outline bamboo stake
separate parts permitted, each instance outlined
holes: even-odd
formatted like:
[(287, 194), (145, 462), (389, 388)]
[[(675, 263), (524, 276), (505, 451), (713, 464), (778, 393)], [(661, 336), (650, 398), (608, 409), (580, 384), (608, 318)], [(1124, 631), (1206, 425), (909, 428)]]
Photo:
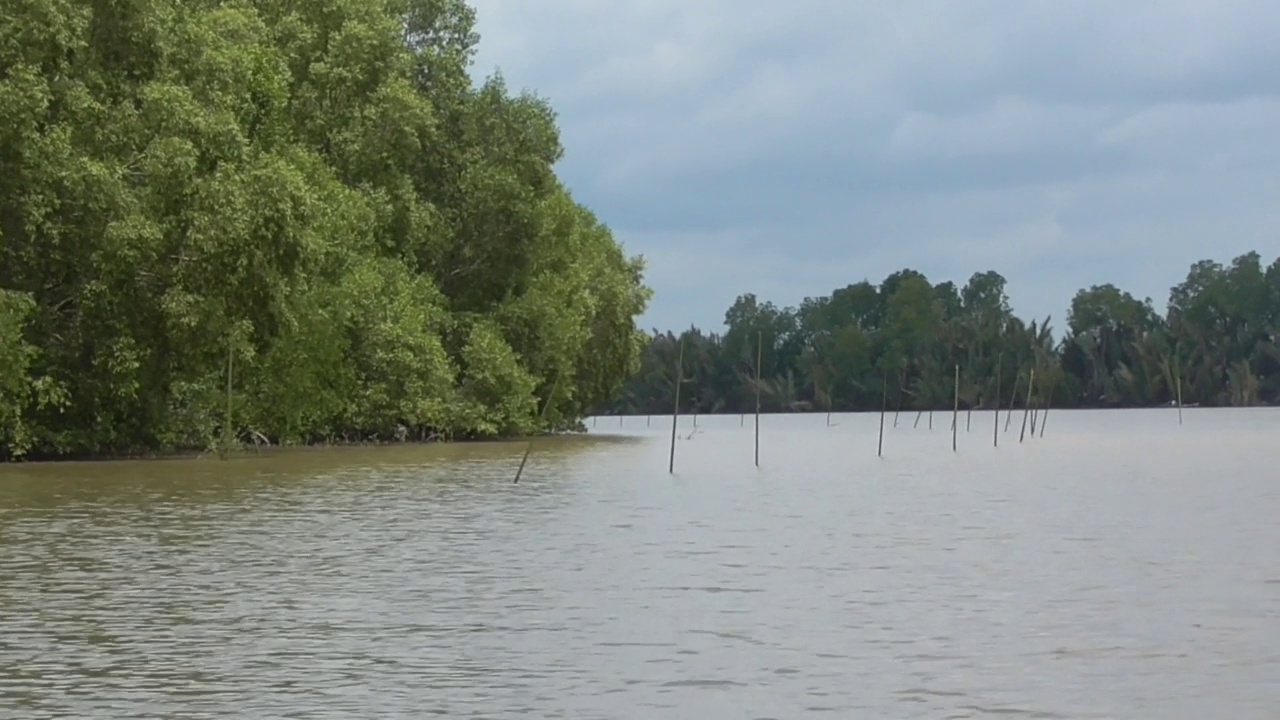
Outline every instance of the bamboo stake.
[(528, 460), (533, 444), (531, 439), (527, 444), (519, 466), (512, 483), (517, 485)]
[[(537, 415), (539, 420), (543, 420), (547, 419), (547, 411), (548, 407), (552, 406), (552, 398), (556, 396), (556, 389), (559, 385), (559, 370), (556, 371), (556, 379), (552, 380), (552, 388), (547, 394), (547, 400), (543, 401), (543, 411)], [(516, 479), (511, 480), (511, 485), (520, 482), (520, 475), (525, 474), (525, 462), (529, 462), (529, 455), (534, 449), (534, 438), (529, 438), (529, 445), (525, 445), (525, 456), (520, 458), (520, 468), (516, 468)]]
[(1034, 385), (1034, 379), (1035, 367), (1030, 370), (1026, 403), (1024, 407), (1024, 414), (1019, 442), (1021, 443), (1025, 438), (1027, 423), (1029, 417), (1032, 392)]
[(1008, 432), (1010, 428), (1012, 410), (1016, 403), (1016, 399), (1020, 385), (1021, 377), (1020, 373), (1015, 376), (1015, 384), (1011, 396), (1011, 401), (1006, 414), (1006, 421), (1004, 431)]
[(683, 351), (684, 345), (683, 338), (681, 338), (678, 354), (677, 366), (675, 376), (674, 401), (673, 407), (669, 463), (669, 474), (674, 474), (674, 460), (676, 444), (680, 388), (683, 378)]
[(996, 369), (997, 381), (994, 408), (993, 447), (998, 447), (999, 423), (999, 413), (1001, 405), (1001, 394), (1000, 394), (1002, 374), (1002, 351), (999, 355)]
[(1034, 439), (1036, 436), (1037, 423), (1039, 419), (1039, 407), (1042, 401), (1039, 395), (1036, 395), (1034, 403), (1031, 404), (1030, 430), (1031, 428), (1030, 436)]
[(882, 458), (884, 428), (886, 407), (887, 403), (887, 368), (883, 377), (882, 393), (882, 405), (880, 413), (879, 434), (877, 456)]
[(755, 369), (756, 373), (755, 414), (755, 465), (759, 468), (759, 425), (761, 381), (762, 347), (762, 331), (758, 331), (758, 346), (757, 361)]
[(1053, 388), (1051, 387), (1048, 392), (1045, 402), (1045, 406), (1043, 415), (1040, 420), (1040, 432), (1039, 437), (1043, 438), (1051, 404), (1053, 392)]
[(959, 396), (959, 383), (960, 369), (958, 363), (955, 367), (954, 384), (953, 422), (952, 425), (952, 438), (953, 452), (957, 451), (958, 416)]

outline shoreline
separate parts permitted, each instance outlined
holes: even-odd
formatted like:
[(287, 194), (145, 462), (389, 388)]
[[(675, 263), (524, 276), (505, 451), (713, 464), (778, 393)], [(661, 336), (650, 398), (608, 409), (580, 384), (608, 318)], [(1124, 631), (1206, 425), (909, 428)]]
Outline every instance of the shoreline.
[(514, 444), (543, 439), (583, 436), (587, 434), (585, 427), (524, 436), (452, 439), (404, 440), (357, 440), (309, 443), (269, 444), (240, 443), (229, 449), (223, 448), (202, 449), (188, 448), (130, 452), (58, 455), (33, 453), (22, 457), (0, 460), (0, 468), (7, 466), (71, 464), (76, 463), (109, 463), (135, 461), (165, 461), (226, 460), (258, 457), (285, 452), (304, 452), (364, 448), (423, 447), (498, 444)]
[[(63, 455), (34, 453), (18, 458), (0, 459), (0, 468), (9, 465), (52, 465), (64, 463), (100, 463), (136, 461), (195, 460), (225, 460), (261, 456), (283, 452), (315, 451), (335, 449), (411, 447), (499, 444), (512, 444), (544, 439), (589, 436), (594, 424), (580, 420), (574, 428), (524, 436), (455, 439), (357, 440), (308, 443), (273, 444), (241, 443), (230, 449), (204, 449), (186, 448), (146, 451)], [(1049, 408), (1050, 412), (1177, 411), (1176, 405), (1134, 406)], [(670, 410), (660, 413), (617, 413), (589, 415), (582, 420), (628, 418), (671, 418)], [(1184, 405), (1183, 410), (1203, 409), (1226, 410), (1257, 410), (1276, 409), (1273, 405), (1259, 404), (1247, 406), (1222, 406)], [(680, 412), (680, 418), (755, 415), (754, 411), (742, 412), (717, 411), (713, 412)], [(827, 410), (761, 411), (761, 416), (824, 415)], [(880, 409), (868, 410), (831, 410), (831, 415), (879, 415)], [(932, 411), (904, 408), (898, 414), (907, 415)], [(998, 409), (989, 407), (973, 407), (974, 412), (991, 412)], [(1002, 412), (1020, 412), (1025, 408), (998, 408)], [(952, 408), (931, 410), (950, 413)], [(885, 415), (894, 414), (895, 410), (887, 409)], [(962, 413), (969, 409), (961, 408)]]
[[(1128, 406), (1072, 407), (1049, 407), (1050, 412), (1095, 411), (1103, 411), (1178, 410), (1178, 405), (1134, 405)], [(869, 414), (879, 414), (881, 410), (877, 408), (861, 410), (834, 410), (816, 409), (769, 411), (761, 410), (760, 415), (824, 415), (829, 412), (834, 415)], [(629, 417), (664, 417), (669, 418), (672, 414), (669, 409), (662, 412), (646, 413), (642, 412), (620, 413), (614, 412), (588, 415), (586, 419)], [(1260, 403), (1255, 405), (1239, 406), (1214, 406), (1199, 404), (1181, 406), (1183, 410), (1201, 409), (1238, 410), (1261, 409), (1273, 409), (1279, 406)], [(712, 416), (755, 415), (755, 410), (739, 411), (720, 411), (695, 412), (681, 409), (680, 418), (695, 416), (701, 417)], [(1012, 408), (1006, 407), (995, 408), (985, 407), (960, 408), (958, 412), (991, 412), (995, 410), (1021, 412), (1025, 406), (1019, 405)], [(951, 405), (932, 409), (904, 408), (896, 411), (902, 414), (921, 412), (953, 412)], [(887, 408), (884, 413), (891, 414), (895, 412), (895, 408)], [(1033, 406), (1033, 410), (1043, 411), (1045, 407)]]

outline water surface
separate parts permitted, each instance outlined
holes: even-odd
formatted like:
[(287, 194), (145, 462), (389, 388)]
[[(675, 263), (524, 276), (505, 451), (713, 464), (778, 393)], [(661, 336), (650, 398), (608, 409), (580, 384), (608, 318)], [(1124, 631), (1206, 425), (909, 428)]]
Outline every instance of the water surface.
[(950, 416), (888, 418), (884, 459), (876, 459), (876, 415), (764, 416), (760, 468), (754, 467), (752, 417), (682, 418), (674, 476), (666, 474), (670, 418), (600, 418), (591, 437), (539, 442), (520, 485), (510, 484), (522, 444), (295, 451), (236, 459), (0, 466), (0, 718), (347, 718), (360, 717), (715, 718), (1273, 718), (1280, 703), (1280, 410), (1192, 410), (1179, 427), (1175, 411), (1052, 412), (1044, 435), (1019, 442), (1020, 414), (993, 449), (991, 413), (961, 414), (957, 453), (951, 452)]

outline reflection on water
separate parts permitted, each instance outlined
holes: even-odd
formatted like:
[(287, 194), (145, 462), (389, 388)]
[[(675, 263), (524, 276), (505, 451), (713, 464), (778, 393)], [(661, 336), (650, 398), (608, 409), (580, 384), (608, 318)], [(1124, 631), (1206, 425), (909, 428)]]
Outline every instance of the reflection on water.
[(1179, 427), (1173, 412), (1054, 412), (1045, 437), (1017, 444), (1018, 420), (992, 449), (992, 415), (978, 413), (953, 454), (947, 415), (914, 431), (908, 414), (887, 429), (884, 460), (875, 458), (875, 416), (787, 416), (762, 418), (762, 468), (752, 466), (752, 418), (728, 417), (683, 419), (675, 476), (665, 473), (670, 418), (602, 419), (597, 437), (540, 441), (520, 484), (511, 485), (522, 444), (296, 451), (241, 459), (0, 466), (0, 718), (174, 718), (531, 717), (615, 718), (774, 717), (1272, 718), (1280, 698), (1280, 493), (1274, 461), (1280, 411), (1199, 411)]

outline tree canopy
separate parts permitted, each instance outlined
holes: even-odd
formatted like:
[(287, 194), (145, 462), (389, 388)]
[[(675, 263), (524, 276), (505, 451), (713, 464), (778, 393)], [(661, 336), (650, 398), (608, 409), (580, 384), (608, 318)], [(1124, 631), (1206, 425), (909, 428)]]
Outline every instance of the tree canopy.
[(1063, 336), (1055, 342), (1050, 318), (1027, 322), (1012, 313), (1001, 274), (991, 271), (976, 273), (959, 289), (951, 281), (933, 285), (921, 273), (903, 269), (876, 286), (864, 280), (786, 309), (743, 294), (726, 313), (724, 333), (707, 333), (697, 329), (651, 334), (639, 372), (600, 410), (613, 413), (670, 413), (678, 345), (684, 344), (682, 411), (747, 412), (754, 410), (757, 341), (762, 343), (760, 385), (764, 411), (877, 410), (887, 384), (890, 407), (949, 409), (954, 401), (954, 367), (961, 367), (960, 400), (966, 408), (1025, 403), (1025, 395), (1013, 396), (1018, 382), (1025, 394), (1030, 370), (1036, 369), (1032, 401), (1067, 407), (1145, 407), (1175, 402), (1180, 389), (1184, 403), (1212, 406), (1243, 406), (1280, 403), (1280, 258), (1265, 268), (1258, 253), (1247, 253), (1226, 266), (1206, 260), (1192, 266), (1185, 281), (1171, 288), (1167, 312), (1162, 315), (1151, 304), (1107, 283), (1080, 290), (1072, 300)]
[(645, 341), (633, 322), (648, 302), (640, 258), (628, 257), (603, 223), (571, 197), (552, 169), (562, 153), (554, 111), (537, 95), (510, 92), (498, 74), (476, 87), (467, 73), (477, 41), (473, 11), (461, 0), (182, 1), (148, 0), (39, 2), (15, 0), (0, 22), (0, 456), (81, 454), (209, 446), (222, 437), (258, 436), (285, 442), (400, 435), (493, 436), (574, 424), (587, 408), (607, 401), (637, 366)]

